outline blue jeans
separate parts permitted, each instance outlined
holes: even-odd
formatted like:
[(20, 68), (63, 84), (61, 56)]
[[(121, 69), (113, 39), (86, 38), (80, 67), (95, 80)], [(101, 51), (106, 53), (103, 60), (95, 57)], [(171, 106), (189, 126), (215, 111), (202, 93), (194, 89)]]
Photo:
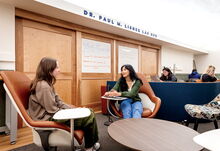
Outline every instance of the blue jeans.
[(141, 117), (143, 110), (143, 106), (141, 102), (139, 101), (132, 103), (133, 102), (132, 99), (125, 99), (127, 100), (123, 100), (120, 105), (120, 109), (122, 110), (123, 116), (124, 119), (131, 118), (141, 118)]

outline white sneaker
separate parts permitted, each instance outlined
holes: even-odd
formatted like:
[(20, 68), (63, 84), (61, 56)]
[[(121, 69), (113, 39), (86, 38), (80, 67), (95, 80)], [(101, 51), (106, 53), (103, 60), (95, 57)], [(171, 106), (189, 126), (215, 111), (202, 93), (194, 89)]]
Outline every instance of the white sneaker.
[(93, 147), (93, 151), (96, 151), (100, 149), (100, 143), (96, 142)]
[(93, 147), (85, 149), (85, 151), (93, 151)]
[(85, 149), (85, 151), (96, 151), (100, 149), (100, 143), (96, 142), (93, 146), (93, 147)]

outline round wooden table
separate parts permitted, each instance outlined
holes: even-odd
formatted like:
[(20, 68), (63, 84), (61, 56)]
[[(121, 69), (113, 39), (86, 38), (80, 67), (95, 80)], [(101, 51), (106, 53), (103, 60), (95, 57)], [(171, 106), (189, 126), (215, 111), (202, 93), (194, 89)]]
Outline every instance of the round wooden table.
[(202, 147), (193, 142), (193, 137), (199, 134), (199, 133), (188, 127), (172, 122), (163, 120), (146, 118), (139, 119), (125, 119), (117, 121), (111, 124), (108, 128), (108, 132), (111, 137), (116, 141), (123, 145), (135, 150), (150, 151), (197, 151), (202, 149)]

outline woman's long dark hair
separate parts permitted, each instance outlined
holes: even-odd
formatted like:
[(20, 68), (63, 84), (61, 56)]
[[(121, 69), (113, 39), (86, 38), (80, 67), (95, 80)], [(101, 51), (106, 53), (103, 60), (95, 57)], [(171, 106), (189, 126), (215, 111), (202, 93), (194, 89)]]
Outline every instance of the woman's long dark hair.
[[(133, 65), (127, 64), (123, 65), (121, 68), (121, 72), (124, 67), (125, 69), (129, 70), (129, 74), (130, 78), (132, 81), (136, 80), (140, 80), (140, 81), (143, 86), (143, 83), (141, 79), (139, 78), (138, 77), (133, 67), (131, 66)], [(126, 82), (126, 80), (122, 75), (121, 73), (121, 76), (119, 80), (120, 81), (119, 84), (121, 87), (121, 91), (127, 91), (128, 90), (128, 86)]]
[(169, 68), (165, 67), (164, 67), (162, 71), (164, 71), (164, 70), (168, 72), (168, 77), (167, 77), (162, 74), (163, 75), (159, 78), (163, 81), (167, 80), (171, 80), (171, 78), (173, 74)]
[(57, 60), (56, 60), (52, 58), (45, 57), (41, 59), (40, 63), (39, 63), (36, 71), (36, 75), (30, 86), (30, 90), (31, 94), (35, 94), (35, 92), (36, 86), (38, 82), (44, 80), (54, 89), (53, 87), (54, 83), (55, 85), (56, 79), (52, 74), (52, 73), (57, 66)]

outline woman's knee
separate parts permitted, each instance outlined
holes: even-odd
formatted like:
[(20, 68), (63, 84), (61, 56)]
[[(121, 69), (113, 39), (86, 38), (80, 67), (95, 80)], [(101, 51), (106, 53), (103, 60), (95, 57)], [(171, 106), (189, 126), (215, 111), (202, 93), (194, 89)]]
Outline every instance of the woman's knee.
[(133, 102), (132, 109), (134, 111), (138, 111), (142, 113), (143, 111), (143, 106), (141, 102), (135, 102), (134, 104)]
[(90, 110), (91, 112), (89, 116), (84, 118), (83, 119), (83, 123), (88, 123), (86, 124), (90, 123), (93, 123), (95, 120), (95, 114), (93, 110), (91, 108)]
[(89, 117), (94, 118), (95, 118), (95, 114), (93, 110), (94, 109), (90, 109), (90, 111), (91, 113)]
[(121, 108), (130, 107), (131, 105), (131, 99), (127, 99), (123, 101), (122, 101), (120, 105)]

